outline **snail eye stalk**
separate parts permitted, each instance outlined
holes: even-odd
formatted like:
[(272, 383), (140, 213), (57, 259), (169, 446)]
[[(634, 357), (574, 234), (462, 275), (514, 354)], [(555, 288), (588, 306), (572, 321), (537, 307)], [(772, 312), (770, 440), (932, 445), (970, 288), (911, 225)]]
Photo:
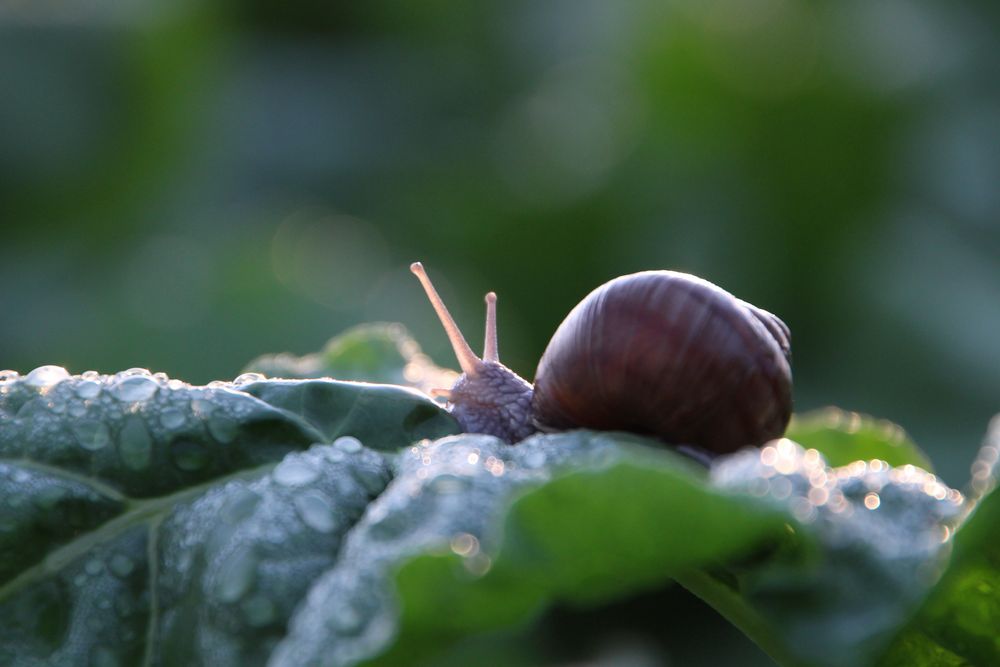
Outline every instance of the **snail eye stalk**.
[(482, 362), (472, 350), (443, 302), (434, 287), (420, 262), (414, 262), (411, 266), (411, 271), (417, 276), (434, 308), (448, 337), (462, 371), (469, 376), (475, 376)]

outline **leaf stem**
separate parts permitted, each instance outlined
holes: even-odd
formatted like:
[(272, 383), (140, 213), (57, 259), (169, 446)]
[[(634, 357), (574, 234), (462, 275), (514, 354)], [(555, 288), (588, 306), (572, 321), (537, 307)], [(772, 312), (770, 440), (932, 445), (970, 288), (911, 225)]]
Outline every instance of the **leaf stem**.
[(807, 663), (793, 656), (768, 625), (736, 592), (706, 572), (698, 570), (690, 570), (674, 577), (675, 581), (713, 608), (737, 628), (779, 665), (786, 667), (806, 667)]

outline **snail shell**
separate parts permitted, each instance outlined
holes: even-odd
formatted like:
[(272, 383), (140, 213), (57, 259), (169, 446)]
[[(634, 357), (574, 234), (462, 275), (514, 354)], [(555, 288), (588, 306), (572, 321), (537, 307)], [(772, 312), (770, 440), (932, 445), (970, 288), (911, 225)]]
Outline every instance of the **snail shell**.
[(669, 443), (693, 445), (720, 454), (748, 445), (758, 445), (783, 434), (792, 412), (789, 330), (777, 317), (740, 300), (710, 282), (688, 274), (666, 271), (650, 271), (619, 277), (597, 288), (572, 310), (554, 334), (538, 365), (532, 397), (533, 420), (545, 429), (590, 428), (600, 430), (620, 430), (652, 435)]

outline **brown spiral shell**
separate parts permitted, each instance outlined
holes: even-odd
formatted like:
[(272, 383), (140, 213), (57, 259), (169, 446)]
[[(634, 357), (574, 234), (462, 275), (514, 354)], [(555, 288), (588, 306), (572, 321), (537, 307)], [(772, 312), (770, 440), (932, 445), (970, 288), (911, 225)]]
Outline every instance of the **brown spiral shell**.
[(719, 454), (762, 443), (784, 434), (792, 408), (789, 330), (777, 317), (742, 301), (712, 283), (682, 272), (648, 271), (615, 278), (590, 293), (562, 322), (538, 364), (531, 409), (535, 423), (543, 429), (589, 428), (650, 434), (674, 445), (691, 445)]

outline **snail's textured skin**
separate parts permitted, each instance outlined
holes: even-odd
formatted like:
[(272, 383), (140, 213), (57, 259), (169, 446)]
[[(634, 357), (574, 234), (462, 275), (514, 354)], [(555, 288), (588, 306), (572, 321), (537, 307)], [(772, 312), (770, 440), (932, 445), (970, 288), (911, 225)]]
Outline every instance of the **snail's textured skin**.
[(477, 369), (476, 376), (461, 375), (451, 390), (449, 401), (452, 406), (452, 416), (456, 418), (465, 432), (491, 434), (513, 444), (536, 432), (531, 417), (532, 386), (499, 362), (483, 361)]
[(792, 410), (789, 330), (777, 317), (742, 301), (709, 282), (687, 274), (667, 271), (650, 271), (616, 278), (593, 291), (571, 312), (557, 330), (540, 361), (535, 380), (532, 404), (533, 418), (540, 427), (552, 429), (583, 428), (627, 431), (652, 435), (669, 443), (694, 445), (716, 453), (727, 453), (749, 445), (759, 445), (784, 433)]

